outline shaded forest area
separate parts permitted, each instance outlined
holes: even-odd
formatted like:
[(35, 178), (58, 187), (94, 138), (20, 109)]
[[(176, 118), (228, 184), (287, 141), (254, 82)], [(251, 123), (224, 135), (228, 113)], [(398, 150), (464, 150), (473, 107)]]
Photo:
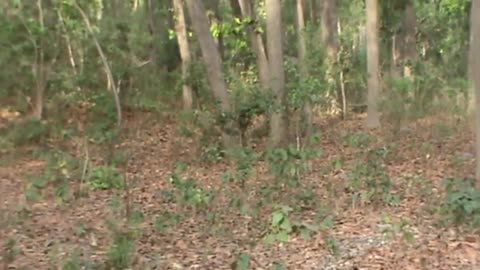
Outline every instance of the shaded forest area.
[(0, 245), (0, 269), (237, 269), (350, 269), (480, 269), (480, 158), (480, 71), (480, 1), (461, 0), (202, 0), (0, 0)]

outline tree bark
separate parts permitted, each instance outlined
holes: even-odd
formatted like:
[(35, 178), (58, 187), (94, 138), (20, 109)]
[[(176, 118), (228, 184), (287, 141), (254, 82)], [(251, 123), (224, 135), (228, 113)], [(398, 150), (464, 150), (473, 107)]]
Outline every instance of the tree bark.
[(193, 98), (192, 89), (187, 80), (189, 70), (191, 61), (191, 58), (189, 46), (184, 13), (183, 2), (182, 0), (173, 0), (175, 17), (175, 28), (177, 39), (179, 45), (180, 53), (182, 61), (182, 85), (183, 107), (186, 110), (192, 110)]
[[(44, 97), (45, 91), (47, 84), (48, 69), (45, 62), (45, 54), (44, 50), (45, 45), (44, 38), (40, 36), (39, 45), (35, 50), (36, 59), (35, 64), (35, 102), (33, 114), (34, 118), (38, 119), (42, 119), (43, 113), (44, 101)], [(44, 19), (43, 6), (42, 0), (37, 0), (38, 18), (39, 24), (45, 29)]]
[(241, 18), (242, 16), (241, 8), (240, 4), (238, 0), (230, 0), (230, 6), (232, 10), (233, 15), (238, 18)]
[[(219, 101), (222, 114), (229, 114), (231, 111), (231, 105), (224, 76), (220, 54), (214, 40), (213, 36), (211, 35), (207, 16), (202, 1), (194, 0), (186, 0), (187, 9), (193, 24), (193, 28), (197, 36), (202, 54), (204, 63), (206, 67), (208, 80), (215, 98)], [(222, 136), (224, 145), (227, 148), (233, 148), (237, 143), (233, 137), (223, 130)]]
[(338, 80), (336, 68), (337, 62), (337, 56), (339, 47), (338, 40), (338, 34), (337, 1), (335, 0), (322, 0), (320, 27), (321, 31), (321, 40), (326, 52), (327, 57), (326, 57), (325, 61), (327, 69), (325, 73), (325, 78), (329, 86), (327, 94), (333, 97), (331, 107), (334, 111), (338, 110), (342, 101), (340, 92), (338, 86)]
[(393, 36), (392, 41), (392, 58), (391, 69), (392, 77), (395, 78), (407, 77), (408, 78), (413, 77), (413, 65), (416, 58), (416, 13), (414, 1), (410, 0), (405, 5), (401, 22), (400, 31)]
[(376, 128), (380, 126), (380, 114), (378, 109), (380, 92), (379, 59), (379, 44), (378, 33), (379, 29), (378, 18), (378, 0), (366, 0), (366, 7), (367, 23), (366, 27), (367, 37), (367, 59), (368, 81), (367, 114), (367, 119), (366, 124), (367, 128)]
[[(259, 75), (259, 79), (261, 84), (263, 88), (268, 89), (270, 86), (270, 74), (268, 61), (263, 39), (260, 33), (257, 32), (252, 26), (248, 26), (247, 30), (252, 48), (256, 56), (256, 61)], [(239, 0), (239, 4), (243, 18), (249, 18), (255, 21), (256, 19), (255, 12), (254, 12), (252, 0)]]
[(404, 29), (405, 37), (405, 41), (403, 55), (404, 53), (403, 74), (406, 77), (410, 77), (414, 76), (413, 67), (414, 62), (416, 59), (417, 54), (416, 45), (416, 35), (417, 19), (415, 5), (414, 1), (410, 0), (406, 5), (405, 11), (404, 18), (402, 22), (402, 25)]
[(337, 26), (337, 5), (336, 0), (323, 0), (323, 6), (321, 10), (321, 39), (323, 43), (326, 47), (327, 54), (330, 59), (335, 59), (338, 49)]
[[(210, 25), (214, 25), (215, 24), (219, 26), (221, 26), (222, 22), (222, 19), (220, 9), (220, 0), (203, 0), (205, 10), (206, 10), (207, 17), (209, 20)], [(224, 50), (223, 33), (220, 31), (218, 36), (213, 37), (221, 58), (222, 60), (224, 57)]]
[[(297, 0), (297, 23), (298, 45), (298, 66), (300, 73), (300, 78), (304, 83), (308, 75), (307, 67), (305, 62), (306, 54), (305, 28), (304, 9), (304, 0)], [(303, 111), (303, 124), (305, 135), (307, 144), (312, 134), (312, 108), (311, 103), (308, 96), (304, 102)]]
[(287, 141), (287, 130), (288, 120), (287, 116), (285, 79), (283, 57), (282, 26), (281, 0), (266, 0), (266, 18), (267, 40), (267, 47), (270, 71), (270, 86), (274, 95), (274, 102), (273, 111), (271, 115), (270, 128), (270, 144), (275, 147), (284, 145)]
[(475, 119), (476, 145), (476, 187), (480, 190), (480, 57), (480, 1), (473, 1), (471, 8), (471, 41), (469, 49), (470, 63), (471, 67), (470, 72), (471, 79), (473, 83), (473, 89), (475, 101)]

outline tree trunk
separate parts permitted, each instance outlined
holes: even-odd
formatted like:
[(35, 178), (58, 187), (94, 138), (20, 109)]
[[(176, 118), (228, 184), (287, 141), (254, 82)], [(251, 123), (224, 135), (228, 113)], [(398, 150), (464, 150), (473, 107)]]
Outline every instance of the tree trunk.
[[(268, 61), (267, 56), (265, 50), (264, 42), (261, 34), (255, 30), (252, 26), (248, 26), (247, 31), (249, 36), (250, 42), (256, 56), (256, 61), (259, 74), (260, 84), (267, 90), (270, 86), (270, 74)], [(255, 20), (256, 18), (253, 6), (252, 0), (239, 0), (239, 4), (242, 14), (243, 18), (249, 18)]]
[(157, 20), (154, 12), (156, 7), (154, 3), (154, 0), (147, 0), (145, 5), (148, 21), (148, 29), (150, 34), (152, 38), (151, 45), (150, 58), (156, 66), (159, 62), (158, 51), (158, 43), (161, 39), (159, 31), (159, 29), (161, 26), (157, 24)]
[(183, 83), (182, 90), (183, 102), (183, 106), (185, 110), (191, 110), (192, 108), (193, 98), (192, 89), (187, 80), (189, 70), (191, 61), (190, 48), (189, 50), (188, 38), (186, 29), (186, 25), (182, 0), (173, 0), (175, 17), (175, 28), (177, 39), (179, 45), (180, 53), (182, 61), (182, 79)]
[(238, 0), (230, 0), (230, 6), (232, 10), (234, 17), (241, 18), (242, 16), (241, 8), (240, 4)]
[(376, 128), (380, 126), (380, 114), (378, 109), (380, 92), (379, 59), (379, 44), (378, 33), (379, 29), (378, 18), (378, 0), (366, 0), (366, 7), (367, 23), (366, 27), (367, 37), (367, 59), (368, 81), (367, 116), (366, 127), (368, 128)]
[(415, 3), (411, 0), (406, 3), (403, 12), (400, 31), (393, 36), (392, 41), (392, 55), (391, 72), (393, 78), (398, 78), (405, 77), (409, 78), (413, 76), (413, 66), (416, 56), (416, 16)]
[(480, 1), (473, 1), (471, 8), (471, 37), (472, 37), (469, 50), (470, 62), (471, 67), (470, 71), (470, 75), (473, 82), (473, 90), (475, 94), (475, 120), (476, 142), (476, 185), (479, 190), (480, 188), (480, 57)]
[(405, 41), (403, 53), (404, 57), (403, 70), (403, 75), (406, 77), (411, 77), (414, 75), (413, 70), (413, 66), (416, 59), (417, 52), (416, 47), (416, 31), (417, 21), (415, 5), (414, 1), (410, 0), (406, 5), (405, 11), (404, 18), (402, 22), (402, 25), (404, 29), (405, 36)]
[[(34, 65), (35, 74), (35, 91), (34, 106), (33, 117), (37, 119), (42, 119), (44, 106), (44, 97), (47, 84), (49, 69), (46, 62), (45, 57), (45, 38), (41, 36), (38, 42), (39, 46), (35, 49), (35, 53), (36, 57)], [(38, 18), (39, 23), (43, 29), (45, 28), (44, 17), (44, 9), (42, 0), (37, 0)]]
[(267, 46), (271, 80), (270, 86), (274, 95), (274, 102), (273, 111), (271, 115), (270, 128), (270, 142), (272, 146), (281, 146), (287, 142), (287, 127), (288, 123), (286, 103), (286, 96), (285, 79), (283, 57), (282, 24), (281, 0), (266, 0), (266, 19), (267, 41)]
[(326, 47), (327, 54), (330, 59), (335, 59), (338, 50), (337, 25), (337, 5), (336, 0), (323, 0), (323, 6), (321, 12), (321, 38), (322, 42)]
[(321, 40), (327, 54), (325, 61), (327, 69), (325, 74), (325, 78), (329, 85), (327, 94), (333, 97), (331, 107), (335, 111), (339, 110), (341, 102), (341, 93), (339, 88), (337, 87), (338, 83), (337, 71), (336, 71), (338, 47), (338, 33), (337, 26), (338, 22), (337, 13), (337, 0), (323, 0), (322, 2), (320, 26), (321, 32)]
[[(306, 52), (305, 30), (304, 7), (304, 0), (297, 0), (297, 22), (298, 44), (298, 66), (300, 73), (300, 78), (304, 83), (308, 75), (307, 67), (305, 62)], [(303, 126), (305, 134), (307, 144), (312, 134), (312, 108), (311, 103), (308, 96), (304, 102), (303, 113)]]
[[(215, 98), (219, 101), (222, 115), (224, 113), (228, 115), (231, 111), (231, 105), (224, 76), (222, 69), (222, 64), (220, 54), (214, 40), (213, 36), (211, 35), (207, 16), (202, 1), (194, 0), (186, 0), (187, 8), (189, 14), (192, 22), (193, 28), (197, 36), (205, 65), (207, 70), (207, 77)], [(223, 143), (226, 148), (232, 148), (237, 144), (236, 140), (224, 130), (223, 133)], [(228, 121), (227, 128), (228, 128), (232, 121)]]
[[(222, 20), (220, 11), (219, 6), (220, 8), (220, 0), (204, 0), (203, 3), (204, 3), (204, 7), (206, 11), (207, 17), (209, 20), (210, 25), (214, 25), (215, 24), (219, 26), (220, 27), (222, 23)], [(223, 35), (222, 31), (219, 31), (219, 35), (213, 37), (221, 58), (222, 60), (224, 57), (224, 48)]]

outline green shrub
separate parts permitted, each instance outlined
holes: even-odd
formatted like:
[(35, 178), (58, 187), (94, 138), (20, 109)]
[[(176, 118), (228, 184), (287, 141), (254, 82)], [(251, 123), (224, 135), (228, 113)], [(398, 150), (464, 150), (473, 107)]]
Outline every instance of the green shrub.
[(8, 128), (7, 139), (13, 143), (14, 145), (19, 146), (32, 143), (38, 143), (43, 139), (48, 136), (49, 130), (48, 126), (39, 120), (35, 119), (27, 119), (27, 120), (15, 122), (12, 122)]
[(305, 173), (310, 169), (308, 161), (321, 154), (320, 150), (311, 148), (306, 149), (298, 148), (294, 145), (290, 145), (285, 148), (280, 148), (270, 149), (266, 151), (266, 159), (269, 165), (270, 171), (280, 183), (284, 183), (293, 186), (297, 186), (300, 182), (303, 175)]
[(353, 194), (353, 202), (359, 199), (363, 202), (371, 202), (377, 204), (383, 202), (392, 205), (398, 204), (400, 199), (399, 197), (392, 193), (393, 183), (384, 167), (384, 161), (388, 153), (386, 149), (380, 148), (382, 149), (374, 149), (369, 151), (365, 159), (368, 162), (360, 161), (358, 162), (348, 175), (349, 182), (348, 184), (348, 188)]
[(448, 224), (452, 223), (457, 225), (464, 224), (477, 227), (480, 226), (480, 191), (476, 190), (474, 185), (475, 181), (474, 179), (465, 179), (453, 177), (451, 178), (447, 178), (443, 181), (446, 187), (446, 194), (442, 203), (440, 206), (439, 211), (443, 217), (443, 222)]
[(68, 199), (71, 194), (70, 191), (70, 186), (71, 182), (79, 178), (79, 163), (77, 159), (69, 153), (60, 151), (57, 151), (48, 153), (47, 160), (47, 165), (41, 173), (27, 176), (27, 180), (25, 194), (28, 200), (36, 200), (41, 196), (42, 190), (50, 186), (54, 188), (54, 192), (57, 198), (61, 200)]
[(88, 180), (90, 186), (94, 189), (104, 189), (102, 190), (111, 189), (121, 189), (124, 185), (124, 181), (123, 177), (119, 171), (115, 167), (109, 166), (101, 166), (95, 168), (92, 172)]
[(195, 180), (191, 178), (185, 178), (175, 173), (170, 176), (170, 182), (174, 185), (175, 189), (176, 201), (179, 203), (193, 206), (195, 209), (205, 207), (210, 203), (213, 198), (213, 194), (210, 192), (205, 190), (198, 186)]
[(290, 215), (294, 208), (287, 206), (277, 206), (272, 214), (271, 219), (267, 233), (264, 238), (264, 240), (267, 244), (271, 244), (276, 241), (285, 242), (289, 241), (290, 235), (298, 233), (305, 238), (309, 238), (312, 232), (318, 231), (318, 227), (304, 222), (297, 222), (292, 220)]
[(114, 231), (112, 243), (107, 253), (107, 265), (111, 267), (111, 269), (127, 269), (131, 265), (133, 258), (133, 253), (135, 249), (135, 245), (134, 238), (132, 232), (126, 232), (118, 230), (119, 231)]

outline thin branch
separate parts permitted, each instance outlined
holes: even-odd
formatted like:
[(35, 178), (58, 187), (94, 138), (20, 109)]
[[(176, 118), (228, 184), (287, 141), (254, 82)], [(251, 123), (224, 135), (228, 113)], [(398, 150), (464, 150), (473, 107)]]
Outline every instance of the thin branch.
[(77, 77), (78, 73), (77, 68), (77, 64), (76, 64), (73, 52), (73, 50), (70, 38), (68, 34), (67, 27), (66, 29), (65, 21), (62, 14), (60, 7), (57, 11), (58, 17), (59, 17), (60, 25), (65, 35), (65, 39), (67, 47), (67, 49), (69, 57), (70, 64), (73, 70), (75, 76), (76, 75)]
[(120, 127), (121, 125), (122, 117), (121, 106), (119, 96), (119, 89), (115, 83), (112, 72), (102, 48), (99, 43), (97, 39), (91, 26), (90, 21), (88, 17), (81, 7), (80, 7), (76, 1), (72, 2), (81, 15), (83, 19), (88, 31), (91, 35), (96, 47), (105, 69), (106, 70), (109, 89), (113, 92), (114, 97), (117, 111), (117, 126)]

